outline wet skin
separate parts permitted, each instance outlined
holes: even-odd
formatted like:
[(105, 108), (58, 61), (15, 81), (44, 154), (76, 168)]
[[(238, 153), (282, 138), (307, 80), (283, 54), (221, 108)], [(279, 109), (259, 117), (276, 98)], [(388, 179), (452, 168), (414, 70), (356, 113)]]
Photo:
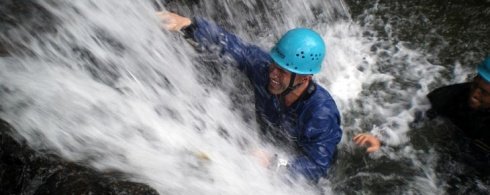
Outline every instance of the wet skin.
[(289, 82), (291, 78), (292, 74), (276, 65), (275, 63), (271, 63), (269, 66), (269, 78), (268, 89), (270, 93), (274, 95), (278, 95), (287, 89)]
[(486, 81), (482, 78), (480, 76), (476, 76), (473, 80), (473, 81), (468, 101), (469, 105), (472, 109), (478, 110), (489, 109), (490, 107), (490, 83)]
[[(269, 77), (268, 90), (271, 94), (276, 95), (278, 95), (285, 91), (288, 87), (290, 80), (292, 76), (292, 73), (280, 67), (276, 64), (272, 62), (269, 66)], [(306, 84), (304, 82), (308, 80), (308, 76), (302, 75), (296, 75), (293, 86), (304, 84)]]

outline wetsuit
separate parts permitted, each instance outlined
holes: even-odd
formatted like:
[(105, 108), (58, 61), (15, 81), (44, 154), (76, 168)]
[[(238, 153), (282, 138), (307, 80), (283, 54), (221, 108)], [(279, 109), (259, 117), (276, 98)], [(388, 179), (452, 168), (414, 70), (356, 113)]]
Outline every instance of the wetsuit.
[(220, 54), (232, 57), (237, 63), (240, 70), (245, 73), (252, 84), (255, 95), (255, 105), (258, 118), (260, 123), (265, 125), (265, 133), (275, 138), (270, 140), (281, 140), (282, 146), (292, 146), (297, 153), (294, 159), (290, 160), (288, 168), (292, 173), (299, 173), (311, 181), (317, 181), (321, 176), (326, 176), (327, 170), (331, 164), (336, 150), (336, 145), (340, 142), (342, 134), (340, 126), (340, 115), (334, 100), (327, 91), (316, 83), (312, 82), (300, 98), (289, 107), (284, 105), (278, 96), (271, 95), (268, 91), (267, 86), (269, 81), (268, 68), (272, 60), (268, 53), (257, 46), (246, 44), (234, 35), (212, 23), (200, 18), (193, 18), (193, 24), (182, 31), (200, 45), (196, 46), (205, 50), (214, 50)]
[(439, 88), (427, 95), (431, 103), (432, 109), (428, 111), (429, 117), (439, 115), (447, 118), (458, 127), (459, 131), (463, 136), (458, 137), (458, 141), (461, 147), (463, 153), (468, 154), (472, 164), (479, 166), (486, 169), (490, 162), (490, 109), (482, 110), (475, 110), (470, 108), (468, 102), (472, 83), (462, 83)]

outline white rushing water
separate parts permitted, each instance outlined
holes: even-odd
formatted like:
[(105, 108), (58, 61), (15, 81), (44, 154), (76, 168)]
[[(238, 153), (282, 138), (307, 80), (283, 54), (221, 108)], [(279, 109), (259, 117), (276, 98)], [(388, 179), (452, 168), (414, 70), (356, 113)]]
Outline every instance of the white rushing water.
[[(293, 185), (284, 182), (274, 171), (263, 168), (249, 152), (257, 148), (267, 147), (271, 152), (288, 153), (260, 141), (257, 134), (259, 126), (252, 120), (244, 120), (243, 115), (253, 115), (253, 101), (244, 101), (244, 110), (238, 110), (230, 95), (238, 84), (231, 74), (225, 74), (218, 84), (208, 83), (200, 68), (204, 64), (194, 59), (198, 54), (179, 35), (161, 30), (152, 1), (110, 0), (95, 1), (39, 1), (58, 20), (53, 24), (54, 32), (26, 32), (20, 29), (11, 32), (12, 42), (22, 42), (30, 52), (0, 59), (1, 117), (11, 123), (33, 148), (51, 150), (70, 160), (86, 163), (100, 170), (117, 170), (129, 174), (133, 180), (147, 183), (163, 194), (309, 194), (314, 192), (314, 188), (300, 182)], [(328, 51), (323, 70), (316, 78), (334, 97), (343, 115), (344, 136), (340, 150), (351, 150), (350, 135), (355, 132), (371, 131), (384, 137), (387, 143), (397, 145), (407, 143), (408, 124), (413, 120), (416, 111), (426, 109), (428, 105), (424, 98), (430, 84), (440, 77), (441, 67), (430, 64), (420, 52), (407, 48), (401, 43), (395, 45), (362, 33), (371, 32), (348, 19), (348, 9), (342, 1), (274, 1), (267, 3), (252, 0), (244, 1), (227, 0), (219, 3), (225, 11), (216, 8), (218, 3), (200, 2), (201, 15), (209, 16), (226, 13), (222, 22), (232, 24), (235, 32), (246, 40), (269, 49), (280, 34), (295, 26), (307, 26), (319, 31), (326, 40)], [(421, 166), (422, 173), (411, 180), (418, 189), (436, 191), (432, 165), (425, 165), (415, 156), (417, 152), (408, 144), (403, 150), (395, 151), (387, 149), (379, 153), (395, 160), (406, 157)], [(265, 7), (261, 15), (258, 10), (247, 15), (240, 14), (246, 7), (250, 10), (258, 6)], [(321, 181), (322, 188), (328, 193), (332, 187), (328, 181)], [(255, 19), (254, 30), (247, 29), (248, 19)], [(311, 6), (319, 13), (310, 12)]]

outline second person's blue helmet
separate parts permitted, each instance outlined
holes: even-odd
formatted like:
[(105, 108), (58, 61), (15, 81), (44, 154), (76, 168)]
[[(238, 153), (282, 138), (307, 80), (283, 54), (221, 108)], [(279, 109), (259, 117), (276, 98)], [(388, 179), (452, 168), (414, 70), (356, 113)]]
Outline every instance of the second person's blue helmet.
[(487, 56), (485, 60), (478, 66), (477, 71), (478, 69), (478, 74), (482, 77), (488, 82), (490, 82), (490, 56)]
[(313, 30), (305, 28), (297, 28), (291, 30), (284, 34), (272, 49), (270, 55), (275, 63), (284, 69), (297, 74), (304, 75), (314, 74), (320, 72), (321, 68), (322, 62), (326, 54), (326, 46), (321, 36)]

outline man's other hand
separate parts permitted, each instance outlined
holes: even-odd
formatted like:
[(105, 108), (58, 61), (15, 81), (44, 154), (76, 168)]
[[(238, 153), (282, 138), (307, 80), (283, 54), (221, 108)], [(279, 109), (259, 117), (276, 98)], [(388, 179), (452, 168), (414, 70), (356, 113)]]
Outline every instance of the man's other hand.
[(381, 143), (379, 139), (373, 135), (367, 133), (363, 133), (361, 134), (357, 134), (353, 139), (354, 143), (358, 145), (359, 146), (367, 146), (367, 152), (370, 153), (378, 151), (381, 145)]

